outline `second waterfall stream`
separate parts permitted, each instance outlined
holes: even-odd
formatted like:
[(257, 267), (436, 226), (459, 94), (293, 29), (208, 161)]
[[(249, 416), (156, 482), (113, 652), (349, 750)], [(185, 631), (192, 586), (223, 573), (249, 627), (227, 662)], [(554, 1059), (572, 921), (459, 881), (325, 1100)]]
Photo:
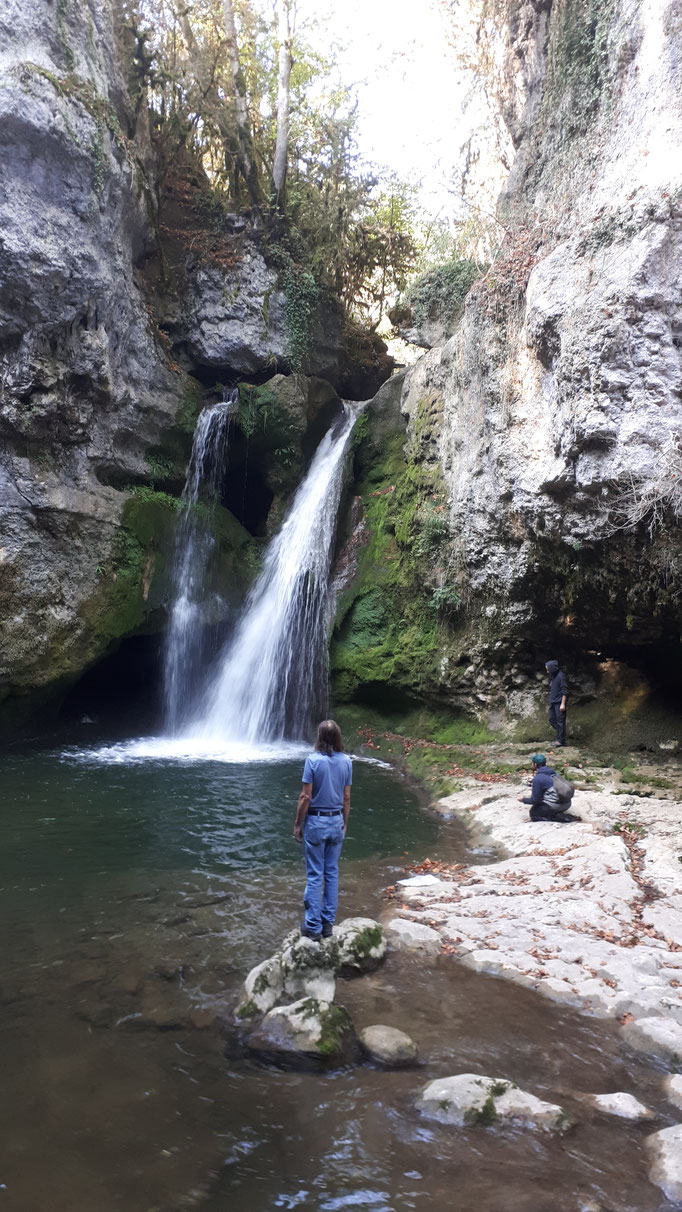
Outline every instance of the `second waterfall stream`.
[(281, 529), (269, 546), (261, 572), (248, 597), (240, 619), (208, 681), (195, 716), (186, 731), (198, 747), (215, 751), (224, 743), (268, 744), (286, 738), (303, 739), (325, 704), (327, 685), (327, 632), (332, 549), (343, 482), (344, 458), (359, 408), (347, 405), (320, 443), (307, 474), (298, 489)]

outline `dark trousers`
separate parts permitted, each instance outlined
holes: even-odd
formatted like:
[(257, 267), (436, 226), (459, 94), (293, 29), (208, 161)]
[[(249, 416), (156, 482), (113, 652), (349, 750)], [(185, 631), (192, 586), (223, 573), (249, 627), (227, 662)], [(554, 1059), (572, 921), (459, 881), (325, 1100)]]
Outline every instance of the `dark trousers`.
[(566, 744), (566, 711), (562, 712), (559, 710), (560, 704), (549, 704), (549, 710), (548, 717), (550, 725), (555, 729), (557, 736), (557, 744), (562, 746)]
[(538, 806), (531, 806), (529, 813), (530, 821), (570, 821), (576, 819), (572, 814), (565, 809), (561, 808), (555, 808), (542, 804)]

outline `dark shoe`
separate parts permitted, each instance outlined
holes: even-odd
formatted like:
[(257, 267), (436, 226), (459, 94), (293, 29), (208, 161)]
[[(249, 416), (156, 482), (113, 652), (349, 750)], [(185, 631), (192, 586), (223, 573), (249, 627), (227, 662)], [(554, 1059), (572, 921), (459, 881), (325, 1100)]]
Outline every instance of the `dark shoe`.
[(302, 937), (308, 938), (310, 940), (316, 942), (320, 942), (321, 938), (322, 937), (320, 933), (314, 933), (304, 926), (301, 926), (300, 932)]
[(328, 938), (332, 937), (333, 933), (333, 925), (327, 922), (323, 922), (322, 927), (322, 938)]

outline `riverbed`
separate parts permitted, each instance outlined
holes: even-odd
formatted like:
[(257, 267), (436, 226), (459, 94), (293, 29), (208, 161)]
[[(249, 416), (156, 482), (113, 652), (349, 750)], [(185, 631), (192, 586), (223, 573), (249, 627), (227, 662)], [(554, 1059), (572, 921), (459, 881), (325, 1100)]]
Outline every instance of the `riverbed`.
[[(613, 1027), (548, 1003), (533, 992), (464, 969), (446, 955), (427, 969), (416, 957), (392, 952), (379, 972), (338, 985), (337, 1000), (348, 1007), (358, 1028), (379, 1021), (407, 1029), (420, 1047), (419, 1069), (387, 1073), (367, 1065), (320, 1075), (267, 1070), (248, 1057), (231, 1017), (243, 977), (300, 920), (303, 856), (290, 835), (304, 751), (252, 754), (249, 761), (150, 756), (151, 749), (79, 738), (76, 743), (27, 747), (5, 756), (0, 867), (4, 937), (1, 989), (3, 1007), (0, 1196), (11, 1212), (167, 1212), (194, 1207), (210, 1212), (275, 1208), (520, 1210), (572, 1212), (590, 1198), (611, 1209), (653, 1212), (670, 1206), (647, 1180), (642, 1141), (649, 1128), (593, 1118), (574, 1101), (574, 1093), (629, 1089), (668, 1120), (657, 1073), (623, 1048)], [(484, 863), (490, 856), (471, 848), (461, 825), (431, 815), (407, 781), (379, 763), (355, 763), (352, 817), (341, 870), (342, 916), (381, 913), (384, 889), (424, 857)], [(414, 1109), (413, 1095), (426, 1080), (467, 1070), (504, 1077), (577, 1113), (577, 1126), (562, 1140), (480, 1129), (459, 1131), (421, 1123)]]

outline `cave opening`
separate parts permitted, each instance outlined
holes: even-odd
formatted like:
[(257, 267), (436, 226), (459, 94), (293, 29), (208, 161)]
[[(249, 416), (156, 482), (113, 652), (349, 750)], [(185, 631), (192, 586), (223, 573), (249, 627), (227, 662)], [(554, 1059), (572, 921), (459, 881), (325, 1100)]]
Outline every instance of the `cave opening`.
[(157, 728), (162, 718), (163, 672), (163, 635), (157, 634), (132, 636), (125, 639), (110, 653), (90, 668), (67, 693), (61, 704), (59, 715), (64, 724), (101, 725), (127, 736)]
[(247, 450), (238, 444), (236, 450), (231, 450), (223, 482), (221, 502), (253, 537), (260, 538), (266, 535), (267, 520), (274, 497), (274, 493), (267, 483), (262, 469), (254, 458), (249, 459)]

